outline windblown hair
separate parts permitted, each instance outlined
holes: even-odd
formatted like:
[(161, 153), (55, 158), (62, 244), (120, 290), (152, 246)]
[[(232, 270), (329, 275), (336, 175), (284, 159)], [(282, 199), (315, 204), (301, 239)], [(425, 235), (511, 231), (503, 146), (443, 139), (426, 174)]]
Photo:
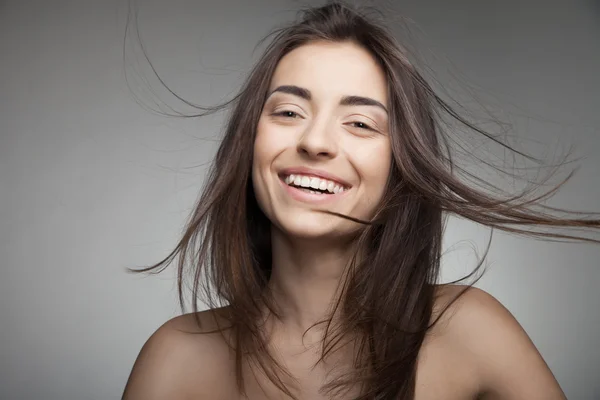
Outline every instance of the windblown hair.
[[(497, 229), (539, 238), (599, 242), (585, 237), (532, 229), (536, 227), (577, 228), (599, 228), (597, 215), (554, 209), (542, 203), (573, 175), (539, 196), (527, 191), (514, 195), (503, 192), (480, 177), (477, 189), (460, 178), (461, 174), (478, 179), (454, 163), (449, 138), (444, 129), (443, 118), (449, 116), (463, 126), (520, 155), (527, 156), (462, 117), (437, 95), (409, 59), (407, 51), (398, 44), (386, 28), (355, 9), (337, 2), (304, 11), (298, 22), (277, 31), (237, 96), (225, 105), (232, 107), (227, 127), (201, 196), (176, 247), (165, 259), (137, 272), (160, 272), (177, 258), (179, 298), (183, 308), (186, 279), (192, 277), (191, 293), (193, 310), (197, 312), (199, 299), (211, 308), (227, 306), (224, 315), (228, 323), (220, 331), (229, 330), (236, 356), (238, 387), (243, 392), (242, 363), (246, 361), (260, 369), (285, 393), (296, 399), (281, 375), (290, 375), (267, 349), (264, 333), (261, 329), (262, 310), (268, 309), (276, 318), (281, 315), (268, 290), (271, 268), (270, 222), (258, 206), (251, 181), (251, 170), (256, 129), (275, 68), (284, 55), (303, 45), (317, 41), (355, 43), (368, 51), (378, 63), (386, 76), (389, 104), (389, 130), (393, 157), (386, 191), (373, 220), (360, 222), (362, 227), (355, 241), (362, 257), (354, 257), (347, 270), (335, 309), (340, 311), (340, 322), (328, 319), (321, 360), (336, 349), (348, 334), (359, 332), (353, 370), (329, 382), (323, 389), (331, 394), (339, 394), (357, 383), (362, 390), (356, 400), (377, 399), (410, 399), (414, 398), (417, 357), (426, 334), (435, 323), (433, 308), (439, 276), (442, 238), (446, 215), (452, 214)], [(218, 110), (220, 106), (201, 110), (199, 116)], [(352, 216), (338, 216), (355, 220)]]

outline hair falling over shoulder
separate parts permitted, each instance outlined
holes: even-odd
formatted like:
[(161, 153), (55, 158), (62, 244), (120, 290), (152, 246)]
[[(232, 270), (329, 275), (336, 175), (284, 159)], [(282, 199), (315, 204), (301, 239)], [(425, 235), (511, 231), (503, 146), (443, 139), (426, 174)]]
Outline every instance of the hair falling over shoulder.
[[(133, 271), (158, 273), (177, 259), (179, 298), (183, 308), (185, 287), (190, 283), (193, 310), (197, 312), (199, 299), (210, 308), (228, 307), (224, 317), (228, 322), (221, 332), (230, 331), (230, 344), (235, 348), (238, 386), (243, 393), (242, 363), (246, 362), (258, 368), (282, 391), (295, 398), (283, 382), (288, 373), (267, 349), (261, 322), (265, 308), (278, 317), (278, 308), (267, 289), (271, 271), (270, 222), (258, 207), (251, 183), (252, 150), (258, 122), (272, 76), (280, 59), (294, 49), (312, 41), (352, 42), (369, 51), (385, 73), (388, 85), (390, 125), (389, 129), (393, 155), (390, 176), (384, 197), (373, 220), (360, 222), (363, 227), (357, 239), (362, 256), (353, 259), (343, 280), (341, 294), (335, 306), (342, 317), (339, 322), (321, 321), (327, 325), (321, 359), (338, 349), (349, 332), (359, 332), (354, 369), (327, 383), (325, 389), (332, 395), (340, 395), (352, 385), (360, 384), (362, 394), (354, 400), (381, 399), (410, 399), (414, 398), (417, 357), (426, 334), (439, 318), (431, 318), (440, 268), (442, 237), (446, 215), (455, 215), (495, 229), (542, 239), (585, 241), (600, 243), (597, 239), (566, 233), (568, 229), (594, 231), (600, 227), (599, 215), (552, 208), (544, 204), (572, 175), (543, 193), (534, 192), (541, 184), (516, 195), (502, 191), (458, 166), (452, 158), (452, 136), (446, 131), (443, 119), (449, 117), (463, 127), (525, 158), (533, 159), (462, 117), (437, 95), (409, 59), (409, 54), (393, 37), (385, 26), (360, 11), (334, 1), (324, 7), (306, 9), (296, 22), (274, 32), (268, 45), (238, 94), (226, 104), (211, 108), (200, 108), (196, 116), (202, 116), (230, 106), (226, 129), (201, 195), (187, 223), (183, 236), (173, 251), (159, 263)], [(558, 228), (552, 233), (546, 228)]]

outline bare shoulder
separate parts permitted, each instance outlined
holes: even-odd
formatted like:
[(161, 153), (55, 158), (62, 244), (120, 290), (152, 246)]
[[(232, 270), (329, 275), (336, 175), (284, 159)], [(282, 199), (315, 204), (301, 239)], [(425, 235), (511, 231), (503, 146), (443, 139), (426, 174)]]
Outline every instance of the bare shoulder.
[(443, 310), (447, 309), (441, 316), (438, 323), (432, 331), (432, 337), (439, 338), (443, 345), (453, 349), (453, 354), (460, 357), (463, 363), (468, 363), (470, 370), (476, 373), (479, 394), (492, 399), (565, 399), (564, 395), (550, 370), (528, 335), (510, 312), (494, 297), (481, 289), (457, 285), (442, 285), (437, 290), (434, 308), (434, 318), (438, 317)]
[[(122, 398), (128, 400), (142, 399), (146, 400), (181, 399), (192, 397), (200, 400), (205, 399), (231, 398), (232, 385), (228, 381), (235, 382), (233, 363), (234, 357), (223, 335), (217, 332), (208, 333), (218, 328), (217, 319), (223, 326), (227, 326), (220, 316), (220, 310), (208, 310), (194, 314), (187, 314), (171, 319), (154, 332), (141, 349), (132, 370)], [(199, 326), (195, 317), (201, 322)]]

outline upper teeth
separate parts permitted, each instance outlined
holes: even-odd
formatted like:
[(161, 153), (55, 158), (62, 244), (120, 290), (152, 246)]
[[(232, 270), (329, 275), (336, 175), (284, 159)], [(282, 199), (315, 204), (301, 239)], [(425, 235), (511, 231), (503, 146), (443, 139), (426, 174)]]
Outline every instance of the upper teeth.
[(331, 193), (338, 193), (342, 192), (347, 189), (337, 183), (332, 181), (319, 178), (292, 174), (285, 177), (284, 181), (287, 185), (293, 184), (297, 186), (322, 190), (326, 190)]

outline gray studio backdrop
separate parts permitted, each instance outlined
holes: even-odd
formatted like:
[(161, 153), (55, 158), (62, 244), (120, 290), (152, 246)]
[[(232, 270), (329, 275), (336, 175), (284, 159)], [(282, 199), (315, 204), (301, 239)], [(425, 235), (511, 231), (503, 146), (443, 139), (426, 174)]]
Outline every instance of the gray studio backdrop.
[[(124, 41), (127, 4), (123, 1), (4, 1), (0, 2), (0, 399), (106, 399), (119, 397), (140, 346), (160, 324), (178, 312), (172, 271), (153, 278), (125, 274), (124, 267), (151, 263), (166, 255), (174, 244), (198, 192), (221, 130), (222, 113), (202, 119), (165, 118), (144, 108), (189, 110), (169, 96), (153, 79), (136, 40)], [(414, 40), (428, 44), (429, 67), (437, 71), (441, 86), (452, 88), (456, 80), (467, 84), (506, 119), (529, 149), (536, 149), (535, 141), (549, 144), (546, 155), (574, 143), (576, 156), (584, 157), (581, 171), (549, 204), (585, 210), (600, 210), (600, 9), (598, 2), (578, 0), (532, 0), (478, 1), (417, 0), (388, 2), (388, 10), (395, 10), (414, 22)], [(600, 247), (546, 243), (498, 234), (489, 253), (489, 270), (479, 285), (502, 301), (525, 327), (571, 399), (600, 399), (600, 351)], [(258, 55), (254, 45), (276, 24), (289, 20), (300, 6), (319, 2), (222, 0), (213, 1), (138, 1), (140, 31), (151, 60), (172, 88), (194, 102), (206, 105), (229, 99)], [(469, 243), (482, 253), (489, 231), (454, 219), (447, 231), (446, 246), (460, 245), (445, 258), (444, 277), (449, 279), (465, 271), (476, 262)]]

